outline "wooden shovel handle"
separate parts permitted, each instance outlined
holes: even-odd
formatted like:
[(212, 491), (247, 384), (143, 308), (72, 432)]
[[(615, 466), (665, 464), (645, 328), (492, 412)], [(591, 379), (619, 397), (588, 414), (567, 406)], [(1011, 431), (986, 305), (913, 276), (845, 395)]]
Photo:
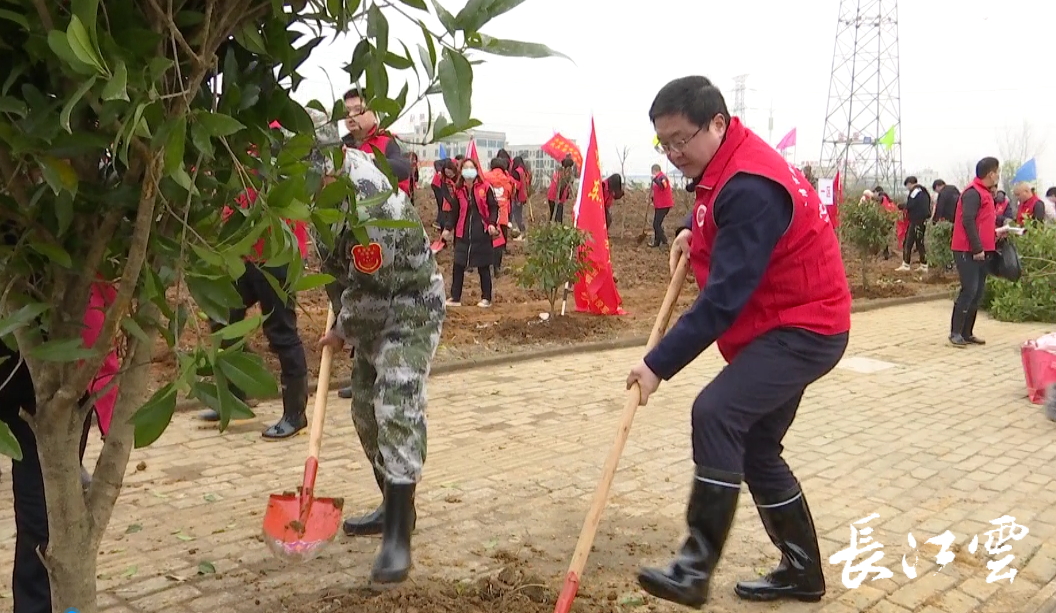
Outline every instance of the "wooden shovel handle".
[[(641, 393), (638, 385), (634, 384), (627, 394), (627, 399), (617, 431), (615, 440), (606, 460), (590, 509), (586, 517), (569, 569), (569, 574), (580, 578), (585, 567), (608, 496), (637, 409), (641, 401)], [(669, 324), (675, 304), (686, 279), (688, 270), (688, 262), (685, 254), (683, 254), (676, 269), (653, 327), (647, 346), (647, 351), (655, 347), (663, 336)]]
[[(330, 375), (333, 352), (332, 347), (326, 346), (322, 349), (320, 366), (311, 424), (308, 456), (318, 460), (320, 452), (330, 379)], [(336, 317), (332, 305), (328, 309), (327, 321), (324, 335), (333, 327)]]

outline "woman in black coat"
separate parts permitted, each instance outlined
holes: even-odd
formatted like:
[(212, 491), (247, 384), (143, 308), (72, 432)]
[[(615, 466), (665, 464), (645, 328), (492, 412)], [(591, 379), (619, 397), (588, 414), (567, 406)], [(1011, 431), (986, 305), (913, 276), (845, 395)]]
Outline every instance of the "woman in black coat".
[(480, 278), (482, 299), (477, 305), (482, 308), (490, 307), (492, 302), (492, 287), (491, 268), (494, 259), (492, 241), (499, 232), (497, 225), (499, 210), (498, 203), (490, 186), (480, 175), (479, 169), (472, 159), (466, 159), (461, 162), (460, 176), (448, 192), (445, 207), (446, 218), (443, 224), (443, 237), (449, 244), (454, 240), (454, 258), (451, 293), (446, 305), (454, 307), (460, 306), (466, 269), (477, 268)]

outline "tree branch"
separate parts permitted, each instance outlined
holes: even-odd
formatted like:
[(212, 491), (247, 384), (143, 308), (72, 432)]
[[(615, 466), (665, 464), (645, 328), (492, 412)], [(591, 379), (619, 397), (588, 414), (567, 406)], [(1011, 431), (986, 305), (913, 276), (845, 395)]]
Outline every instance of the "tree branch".
[(33, 2), (43, 25), (46, 31), (50, 31), (54, 29), (54, 23), (46, 4), (45, 0), (34, 0)]

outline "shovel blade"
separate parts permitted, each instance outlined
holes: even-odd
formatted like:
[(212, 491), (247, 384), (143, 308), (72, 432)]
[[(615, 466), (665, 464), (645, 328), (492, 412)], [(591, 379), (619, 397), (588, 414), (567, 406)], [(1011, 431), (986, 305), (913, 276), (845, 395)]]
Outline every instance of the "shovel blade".
[[(342, 520), (343, 500), (332, 498), (306, 498), (292, 494), (272, 494), (269, 499), (263, 525), (264, 540), (269, 549), (280, 559), (296, 563), (308, 561), (317, 556), (325, 546), (336, 538)], [(306, 508), (307, 512), (302, 515), (302, 508)]]

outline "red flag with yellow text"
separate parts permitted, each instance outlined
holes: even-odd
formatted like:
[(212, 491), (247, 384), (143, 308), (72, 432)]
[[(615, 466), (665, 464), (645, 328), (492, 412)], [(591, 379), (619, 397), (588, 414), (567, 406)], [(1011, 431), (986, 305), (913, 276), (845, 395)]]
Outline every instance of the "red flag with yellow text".
[(600, 162), (593, 118), (592, 117), (590, 138), (584, 162), (577, 201), (574, 211), (575, 227), (587, 233), (587, 258), (594, 268), (578, 277), (574, 287), (574, 294), (577, 311), (606, 315), (623, 315), (627, 313), (621, 308), (622, 300), (617, 290), (612, 270), (610, 246), (605, 220), (602, 195)]
[(559, 133), (556, 133), (551, 139), (540, 147), (543, 151), (560, 162), (568, 154), (570, 154), (578, 170), (583, 168), (583, 157), (578, 147), (568, 139)]

